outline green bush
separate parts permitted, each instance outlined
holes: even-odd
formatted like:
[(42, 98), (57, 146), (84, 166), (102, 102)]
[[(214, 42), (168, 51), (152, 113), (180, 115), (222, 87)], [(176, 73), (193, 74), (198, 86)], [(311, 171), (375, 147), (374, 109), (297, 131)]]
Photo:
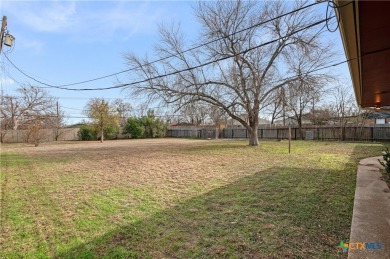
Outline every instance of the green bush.
[(146, 138), (161, 138), (165, 136), (165, 134), (167, 127), (165, 123), (161, 120), (157, 118), (155, 118), (153, 109), (147, 112), (147, 116), (142, 116), (144, 117), (139, 118), (139, 120), (144, 127), (145, 131), (144, 136)]
[(78, 131), (78, 136), (80, 140), (88, 141), (89, 140), (97, 140), (98, 135), (97, 131), (93, 126), (87, 125), (82, 125), (80, 128), (79, 133)]
[(130, 134), (131, 136), (131, 138), (139, 138), (143, 137), (145, 130), (139, 119), (133, 118), (129, 118), (127, 121), (123, 131), (124, 134)]
[(154, 125), (154, 137), (158, 138), (162, 138), (165, 137), (166, 132), (167, 128), (167, 124), (162, 121), (163, 120), (157, 119), (156, 118)]
[(107, 139), (113, 139), (117, 138), (117, 137), (119, 133), (119, 125), (117, 124), (110, 124), (105, 127), (104, 128), (104, 138)]
[(383, 162), (378, 159), (378, 161), (379, 161), (381, 165), (385, 167), (386, 171), (389, 175), (390, 177), (390, 153), (387, 147), (386, 150), (383, 154), (383, 158), (384, 162)]
[[(100, 132), (96, 126), (92, 125), (82, 125), (79, 130), (78, 135), (79, 140), (87, 141), (100, 139)], [(104, 129), (104, 139), (112, 139), (116, 138), (119, 132), (119, 126), (115, 124), (109, 124), (111, 125), (107, 125)]]

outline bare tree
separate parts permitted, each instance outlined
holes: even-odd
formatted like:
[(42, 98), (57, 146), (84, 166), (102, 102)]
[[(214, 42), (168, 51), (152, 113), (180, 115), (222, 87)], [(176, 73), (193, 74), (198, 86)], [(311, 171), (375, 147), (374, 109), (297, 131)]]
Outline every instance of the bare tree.
[[(158, 63), (150, 63), (149, 57), (141, 58), (131, 54), (126, 57), (130, 65), (138, 67), (135, 80), (142, 80), (146, 82), (138, 84), (131, 88), (133, 95), (146, 95), (150, 98), (158, 98), (167, 103), (174, 103), (181, 106), (191, 102), (202, 101), (220, 108), (230, 117), (240, 122), (248, 131), (250, 137), (249, 144), (253, 146), (258, 145), (258, 128), (260, 108), (273, 92), (292, 81), (293, 79), (286, 79), (286, 69), (290, 71), (297, 70), (292, 68), (296, 63), (287, 62), (289, 54), (303, 48), (313, 51), (323, 49), (323, 45), (320, 39), (319, 27), (313, 28), (314, 24), (319, 24), (313, 12), (303, 11), (294, 12), (279, 18), (275, 18), (292, 10), (304, 6), (305, 2), (298, 1), (294, 3), (281, 1), (272, 1), (264, 3), (256, 1), (211, 1), (209, 2), (199, 2), (195, 9), (195, 14), (201, 25), (201, 34), (197, 42), (213, 42), (191, 51), (183, 51), (188, 48), (178, 26), (165, 27), (160, 25), (160, 40), (155, 49), (157, 57), (163, 60)], [(317, 68), (317, 63), (305, 70), (299, 71), (300, 80), (306, 80), (312, 76), (307, 73)], [(247, 122), (241, 118), (240, 114), (246, 114), (248, 118)], [(172, 56), (169, 59), (162, 59), (166, 56)], [(264, 22), (273, 18), (271, 22)]]
[[(16, 130), (21, 128), (22, 125), (24, 129), (32, 128), (37, 129), (38, 123), (41, 127), (50, 128), (53, 118), (57, 118), (56, 102), (55, 98), (51, 97), (45, 89), (30, 85), (23, 85), (17, 88), (17, 96), (5, 95), (1, 95), (0, 103), (1, 123), (1, 140), (2, 142), (7, 130), (11, 129)], [(39, 146), (39, 140), (37, 143)]]
[(325, 105), (327, 106), (322, 106), (312, 110), (307, 114), (306, 113), (305, 118), (309, 120), (313, 125), (323, 125), (328, 124), (331, 120), (335, 118), (335, 115), (333, 111), (331, 110), (333, 110), (330, 105)]
[(65, 133), (64, 126), (66, 117), (64, 111), (62, 110), (61, 109), (57, 101), (57, 108), (56, 115), (57, 116), (49, 117), (48, 123), (49, 125), (48, 126), (53, 129), (54, 133), (55, 141), (58, 141), (59, 137), (63, 134)]
[(225, 111), (219, 107), (217, 106), (211, 106), (209, 110), (209, 116), (211, 121), (215, 127), (216, 132), (215, 136), (216, 140), (219, 136), (222, 129), (222, 124), (226, 123), (227, 119), (227, 116)]
[(47, 117), (52, 116), (56, 114), (56, 100), (52, 97), (43, 89), (35, 86), (29, 85), (21, 85), (17, 90), (19, 96), (2, 95), (0, 104), (1, 108), (1, 114), (2, 118), (6, 120), (7, 124), (6, 127), (14, 130), (18, 129), (21, 122), (29, 121), (33, 118), (38, 117)]
[[(314, 112), (315, 104), (321, 97), (324, 98), (322, 89), (333, 77), (325, 73), (323, 74), (318, 74), (308, 77), (300, 77), (288, 83), (285, 92), (285, 104), (287, 109), (290, 113), (290, 117), (294, 118), (297, 121), (301, 137), (303, 139), (302, 123), (303, 116), (310, 111)], [(297, 49), (293, 52), (287, 54), (287, 63), (289, 63), (290, 71), (300, 74), (304, 71), (310, 70), (314, 67), (321, 67), (326, 65), (330, 58), (329, 55), (333, 54), (328, 45), (323, 45), (320, 47), (315, 48), (310, 44), (309, 44)]]
[(290, 114), (289, 118), (293, 118), (297, 122), (300, 133), (301, 139), (303, 139), (303, 132), (302, 127), (304, 115), (309, 112), (311, 107), (310, 105), (312, 101), (319, 93), (314, 85), (309, 85), (304, 82), (300, 81), (294, 81), (296, 82), (291, 82), (288, 88), (288, 93), (286, 99), (286, 103), (287, 109)]
[(334, 112), (338, 121), (340, 128), (341, 140), (345, 140), (346, 136), (345, 135), (346, 130), (345, 129), (348, 123), (351, 122), (351, 116), (358, 116), (358, 108), (354, 97), (351, 91), (352, 87), (346, 83), (339, 83), (333, 90), (333, 97), (334, 101), (333, 102)]
[(282, 118), (283, 118), (283, 127), (285, 124), (285, 102), (286, 104), (285, 97), (285, 92), (284, 88), (280, 88), (272, 93), (272, 94), (268, 100), (269, 102), (264, 104), (265, 112), (269, 114), (271, 119), (270, 122), (271, 125), (274, 124), (275, 120)]
[(2, 117), (1, 116), (0, 123), (0, 143), (3, 143), (6, 135), (9, 129), (8, 124), (9, 126), (9, 122), (8, 120), (10, 119)]
[(113, 108), (115, 109), (118, 114), (118, 115), (120, 118), (120, 126), (122, 127), (125, 125), (127, 118), (131, 117), (133, 109), (131, 104), (126, 102), (123, 100), (119, 98), (116, 98), (112, 103)]
[(207, 118), (209, 111), (209, 107), (207, 104), (200, 102), (189, 102), (180, 109), (180, 115), (179, 119), (184, 120), (184, 122), (190, 123), (198, 126), (205, 122)]

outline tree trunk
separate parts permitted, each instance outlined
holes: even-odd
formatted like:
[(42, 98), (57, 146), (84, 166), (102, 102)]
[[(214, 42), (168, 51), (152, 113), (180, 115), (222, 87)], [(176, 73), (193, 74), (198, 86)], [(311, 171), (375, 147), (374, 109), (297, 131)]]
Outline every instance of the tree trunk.
[(257, 146), (259, 145), (258, 134), (258, 126), (256, 125), (257, 126), (252, 126), (251, 130), (248, 130), (249, 138), (249, 145), (252, 146)]
[(0, 133), (0, 143), (4, 143), (4, 139), (7, 132), (6, 131), (6, 130), (2, 131)]
[(303, 140), (304, 140), (304, 136), (302, 126), (302, 119), (300, 118), (299, 117), (297, 121), (298, 123), (298, 127), (300, 134), (300, 139)]
[(99, 142), (103, 143), (104, 137), (104, 130), (102, 126), (101, 131), (101, 140), (100, 138), (101, 141)]
[(59, 135), (59, 129), (57, 128), (55, 128), (55, 141), (58, 141)]

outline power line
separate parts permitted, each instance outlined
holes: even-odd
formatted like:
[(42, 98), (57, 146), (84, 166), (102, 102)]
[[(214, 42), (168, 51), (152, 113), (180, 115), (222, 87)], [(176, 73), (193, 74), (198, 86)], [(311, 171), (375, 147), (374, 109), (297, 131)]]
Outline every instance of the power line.
[(337, 26), (333, 29), (331, 29), (328, 23), (329, 22), (326, 22), (326, 26), (329, 32), (335, 32), (339, 28), (340, 22), (340, 15), (336, 15), (339, 10), (340, 9), (353, 3), (355, 1), (351, 1), (342, 5), (338, 5), (338, 4), (333, 1), (335, 0), (328, 0), (326, 11), (326, 16), (327, 18), (330, 13), (330, 9), (328, 8), (332, 8), (334, 11), (336, 16), (337, 22)]
[[(167, 56), (151, 62), (146, 63), (142, 65), (134, 67), (114, 73), (107, 75), (91, 79), (73, 83), (68, 84), (56, 85), (51, 85), (36, 79), (26, 73), (15, 65), (8, 57), (4, 51), (3, 53), (7, 60), (21, 73), (25, 76), (35, 81), (36, 82), (51, 88), (56, 88), (66, 90), (72, 90), (65, 87), (81, 84), (87, 83), (99, 80), (118, 75), (124, 73), (132, 71), (142, 67), (142, 66), (146, 66), (154, 64), (170, 58), (177, 57), (179, 54), (175, 54)], [(262, 22), (260, 22), (251, 26), (238, 31), (234, 32), (222, 37), (215, 39), (180, 52), (180, 54), (183, 54), (194, 50), (213, 43), (227, 38), (231, 36), (245, 31), (265, 24), (281, 18), (288, 15), (292, 14), (322, 3), (323, 2), (316, 2), (311, 4), (295, 9), (291, 11), (272, 18)]]
[[(228, 55), (224, 57), (191, 67), (157, 76), (150, 78), (129, 83), (122, 84), (109, 87), (93, 88), (84, 88), (78, 89), (63, 87), (51, 86), (51, 88), (73, 91), (97, 91), (114, 89), (118, 89), (138, 84), (143, 83), (148, 81), (165, 77), (192, 70), (200, 68), (218, 62), (234, 57), (234, 56), (244, 54), (255, 49), (266, 46), (273, 43), (308, 29), (314, 27), (327, 21), (335, 17), (333, 15), (332, 17), (320, 20), (305, 27), (292, 32), (284, 36), (252, 47), (240, 52), (235, 55)], [(26, 74), (22, 71), (16, 68), (24, 74)], [(7, 59), (9, 58), (5, 55)], [(13, 63), (10, 64), (14, 65)]]

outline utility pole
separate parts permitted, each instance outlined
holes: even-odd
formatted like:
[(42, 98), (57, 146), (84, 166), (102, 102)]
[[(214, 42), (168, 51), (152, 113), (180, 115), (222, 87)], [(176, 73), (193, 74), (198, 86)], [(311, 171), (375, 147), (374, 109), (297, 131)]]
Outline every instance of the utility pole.
[(11, 47), (13, 44), (14, 38), (15, 40), (14, 36), (13, 36), (6, 31), (7, 25), (7, 17), (5, 16), (3, 16), (2, 20), (0, 36), (0, 55), (1, 55), (3, 44), (9, 47)]
[(3, 43), (4, 36), (6, 27), (7, 27), (7, 17), (5, 16), (3, 16), (1, 28), (0, 41), (0, 55), (1, 55)]
[(57, 120), (59, 117), (59, 103), (57, 99), (56, 106)]

